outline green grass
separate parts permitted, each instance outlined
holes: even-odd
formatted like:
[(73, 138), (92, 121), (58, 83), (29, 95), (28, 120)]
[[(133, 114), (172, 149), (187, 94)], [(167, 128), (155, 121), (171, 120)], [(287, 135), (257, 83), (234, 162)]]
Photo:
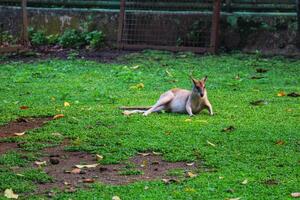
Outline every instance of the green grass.
[[(155, 151), (163, 153), (164, 160), (173, 161), (195, 161), (203, 159), (206, 165), (217, 170), (216, 172), (201, 173), (195, 178), (175, 184), (165, 185), (160, 181), (142, 182), (121, 186), (112, 186), (100, 184), (94, 184), (91, 189), (81, 190), (73, 194), (59, 193), (54, 199), (109, 199), (116, 195), (123, 199), (222, 199), (240, 197), (244, 199), (289, 199), (292, 192), (300, 192), (300, 155), (300, 98), (278, 97), (279, 91), (292, 92), (300, 92), (300, 61), (277, 58), (266, 59), (262, 57), (239, 54), (215, 56), (196, 56), (192, 54), (173, 54), (164, 52), (146, 51), (127, 56), (114, 64), (108, 64), (82, 60), (51, 60), (32, 63), (10, 63), (1, 66), (0, 77), (0, 124), (4, 124), (19, 117), (34, 116), (46, 116), (64, 113), (64, 118), (52, 121), (42, 128), (26, 133), (27, 137), (20, 137), (13, 140), (25, 142), (22, 147), (34, 153), (47, 146), (61, 143), (65, 137), (74, 141), (67, 149), (85, 151), (105, 156), (102, 163), (116, 163), (125, 160), (139, 152)], [(163, 113), (147, 116), (135, 115), (128, 117), (122, 115), (118, 106), (153, 105), (162, 92), (174, 87), (191, 88), (191, 82), (187, 77), (191, 74), (199, 78), (208, 75), (207, 90), (216, 115), (211, 116), (205, 111), (187, 121), (188, 115)], [(6, 170), (0, 170), (0, 190), (11, 187), (22, 195), (32, 190), (39, 177), (31, 176), (30, 180), (17, 177), (9, 167), (13, 165), (28, 166), (30, 162), (13, 153), (8, 153), (0, 157), (0, 163)], [(255, 68), (264, 68), (269, 70), (263, 79), (254, 80), (250, 78), (256, 74)], [(267, 101), (268, 105), (254, 106), (249, 103), (261, 99)], [(278, 179), (279, 185), (268, 185), (263, 182), (270, 179)], [(222, 132), (221, 130), (232, 125), (236, 129), (231, 132)], [(131, 87), (143, 82), (145, 88)], [(29, 106), (28, 110), (18, 109), (22, 105)], [(71, 103), (71, 107), (64, 107), (64, 101)], [(279, 140), (285, 141), (282, 146), (275, 143)], [(246, 185), (241, 184), (245, 179), (249, 179)], [(62, 137), (51, 134), (59, 132)], [(235, 79), (237, 75), (241, 76), (239, 80)], [(229, 188), (235, 192), (228, 192)], [(150, 188), (145, 190), (145, 185)], [(207, 141), (216, 145), (210, 145)]]

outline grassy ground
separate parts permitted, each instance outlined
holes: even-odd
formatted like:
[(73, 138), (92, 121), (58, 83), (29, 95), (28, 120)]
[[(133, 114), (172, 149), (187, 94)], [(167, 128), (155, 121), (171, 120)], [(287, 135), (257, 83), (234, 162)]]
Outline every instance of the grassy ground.
[[(189, 54), (172, 54), (163, 52), (147, 51), (140, 54), (133, 54), (119, 60), (118, 64), (107, 64), (81, 60), (49, 60), (29, 64), (13, 63), (2, 65), (0, 73), (0, 125), (22, 116), (45, 116), (63, 113), (66, 117), (52, 121), (40, 129), (28, 132), (27, 136), (9, 140), (26, 142), (22, 147), (30, 152), (26, 159), (13, 151), (0, 156), (0, 191), (9, 188), (22, 195), (34, 190), (35, 182), (47, 182), (50, 178), (40, 170), (26, 170), (26, 177), (17, 176), (11, 169), (12, 166), (27, 166), (34, 159), (39, 149), (62, 142), (64, 138), (69, 138), (74, 143), (67, 149), (85, 151), (104, 155), (103, 163), (116, 163), (142, 151), (154, 150), (163, 153), (164, 160), (173, 161), (192, 161), (203, 159), (209, 168), (215, 168), (216, 172), (200, 173), (198, 177), (177, 184), (165, 185), (160, 181), (140, 182), (124, 186), (112, 186), (95, 184), (88, 190), (81, 190), (73, 194), (58, 193), (53, 199), (110, 199), (116, 195), (122, 199), (224, 199), (228, 198), (255, 199), (289, 199), (292, 192), (300, 192), (300, 158), (299, 154), (300, 144), (300, 98), (281, 97), (276, 96), (280, 91), (291, 92), (300, 92), (300, 62), (279, 58), (265, 59), (258, 56), (241, 55), (241, 54), (202, 57)], [(196, 77), (209, 76), (207, 84), (208, 95), (215, 112), (215, 116), (209, 116), (206, 111), (188, 120), (188, 115), (170, 114), (155, 114), (145, 117), (139, 115), (123, 116), (117, 108), (123, 105), (152, 105), (162, 92), (174, 87), (191, 88), (191, 81), (187, 78), (190, 73)], [(267, 105), (254, 106), (249, 103), (261, 99), (267, 100)], [(229, 133), (221, 132), (222, 129), (232, 125), (237, 129)], [(266, 74), (256, 74), (256, 68), (269, 69)], [(251, 79), (251, 76), (266, 76), (262, 79)], [(29, 106), (28, 110), (20, 110), (19, 106)], [(61, 133), (61, 137), (52, 135), (53, 131)], [(69, 102), (71, 106), (64, 108), (64, 102)], [(279, 184), (265, 184), (270, 180)], [(138, 87), (138, 83), (143, 83), (145, 87)], [(246, 179), (248, 180), (246, 184), (241, 183)], [(145, 185), (150, 188), (145, 190)]]

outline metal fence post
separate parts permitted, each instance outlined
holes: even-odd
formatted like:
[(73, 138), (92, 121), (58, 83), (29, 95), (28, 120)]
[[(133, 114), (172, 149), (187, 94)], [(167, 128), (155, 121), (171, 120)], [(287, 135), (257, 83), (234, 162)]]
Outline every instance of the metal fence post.
[(216, 53), (218, 48), (219, 40), (219, 28), (220, 20), (221, 4), (221, 0), (214, 0), (213, 16), (212, 19), (211, 35), (210, 44), (210, 52), (212, 53)]
[(300, 0), (296, 0), (297, 16), (297, 27), (298, 25), (297, 30), (296, 41), (296, 45), (299, 49), (300, 47)]
[(23, 20), (22, 27), (22, 44), (26, 47), (28, 47), (29, 43), (28, 32), (28, 26), (27, 9), (27, 0), (22, 0), (22, 16)]

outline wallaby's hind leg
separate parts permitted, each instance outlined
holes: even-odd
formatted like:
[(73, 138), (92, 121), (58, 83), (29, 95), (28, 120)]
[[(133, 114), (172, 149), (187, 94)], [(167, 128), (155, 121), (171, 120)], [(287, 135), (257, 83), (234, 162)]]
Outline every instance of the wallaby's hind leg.
[(155, 105), (153, 105), (150, 109), (146, 111), (143, 115), (146, 116), (153, 112), (157, 112), (165, 108), (165, 104), (169, 103), (174, 97), (174, 94), (170, 91), (168, 92), (167, 92), (161, 95), (161, 96)]

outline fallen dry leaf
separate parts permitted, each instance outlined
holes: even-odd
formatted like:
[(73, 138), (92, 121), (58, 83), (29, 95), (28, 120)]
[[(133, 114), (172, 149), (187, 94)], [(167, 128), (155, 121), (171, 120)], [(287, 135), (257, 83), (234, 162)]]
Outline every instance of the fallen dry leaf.
[(224, 178), (223, 176), (219, 176), (220, 181), (221, 179), (225, 179)]
[(286, 143), (282, 140), (280, 140), (276, 141), (277, 146), (278, 145), (282, 145)]
[(235, 127), (231, 125), (232, 126), (227, 127), (222, 129), (222, 132), (230, 132), (235, 130)]
[(74, 174), (80, 174), (81, 173), (81, 169), (80, 168), (76, 168), (70, 171), (72, 172), (69, 173)]
[(250, 102), (251, 105), (256, 106), (261, 106), (266, 105), (269, 103), (267, 101), (263, 100), (256, 100), (258, 101), (254, 101)]
[(175, 179), (162, 179), (162, 180), (165, 184), (178, 183), (179, 181)]
[(162, 155), (162, 153), (153, 151), (152, 153), (155, 155)]
[(24, 132), (20, 132), (22, 133), (14, 133), (15, 136), (22, 136), (26, 133)]
[(9, 189), (5, 189), (4, 194), (5, 197), (9, 199), (18, 199), (19, 195), (15, 194), (11, 188)]
[(251, 79), (262, 79), (266, 77), (263, 76), (252, 76)]
[(293, 92), (288, 94), (287, 95), (287, 96), (292, 97), (300, 97), (300, 93)]
[(281, 91), (276, 95), (280, 97), (286, 96), (285, 92), (284, 91)]
[(141, 155), (145, 157), (146, 156), (150, 155), (150, 153), (138, 153), (138, 155)]
[(143, 89), (145, 87), (143, 83), (138, 83), (140, 84), (137, 84), (133, 86), (130, 87), (130, 89)]
[(195, 174), (191, 172), (187, 172), (187, 176), (191, 178), (197, 177), (197, 174)]
[(131, 69), (138, 69), (139, 67), (139, 65), (138, 65), (131, 67)]
[(248, 179), (246, 179), (241, 183), (244, 185), (246, 185), (248, 183)]
[(191, 119), (185, 119), (185, 122), (191, 122), (193, 120)]
[(265, 73), (269, 70), (261, 68), (257, 68), (256, 71), (258, 73)]
[(59, 137), (63, 135), (59, 134), (61, 133), (56, 132), (52, 133), (52, 136), (56, 136)]
[(21, 111), (22, 110), (26, 110), (30, 108), (27, 106), (20, 106)]
[(216, 147), (216, 145), (215, 144), (210, 142), (210, 141), (207, 140), (207, 144), (212, 145), (210, 146)]
[(42, 166), (47, 165), (47, 162), (45, 161), (35, 161), (35, 164), (39, 166)]
[(294, 192), (296, 193), (291, 193), (291, 196), (294, 198), (300, 198), (300, 192)]
[(121, 200), (119, 196), (114, 196), (113, 195), (112, 200)]
[(64, 106), (67, 107), (71, 106), (70, 105), (70, 103), (68, 102), (64, 102)]
[(87, 168), (94, 168), (98, 166), (100, 164), (91, 164), (87, 165), (75, 165), (75, 167), (80, 169)]
[(82, 180), (84, 181), (82, 182), (87, 183), (94, 183), (96, 181), (93, 179), (87, 178)]
[(186, 163), (187, 166), (193, 166), (194, 164), (194, 162), (190, 163)]
[(103, 160), (103, 156), (98, 154), (96, 154), (96, 160), (99, 161)]
[(64, 114), (58, 114), (54, 116), (53, 118), (54, 120), (57, 119), (65, 117), (64, 116)]
[(242, 198), (238, 197), (236, 198), (228, 198), (225, 200), (240, 200)]

